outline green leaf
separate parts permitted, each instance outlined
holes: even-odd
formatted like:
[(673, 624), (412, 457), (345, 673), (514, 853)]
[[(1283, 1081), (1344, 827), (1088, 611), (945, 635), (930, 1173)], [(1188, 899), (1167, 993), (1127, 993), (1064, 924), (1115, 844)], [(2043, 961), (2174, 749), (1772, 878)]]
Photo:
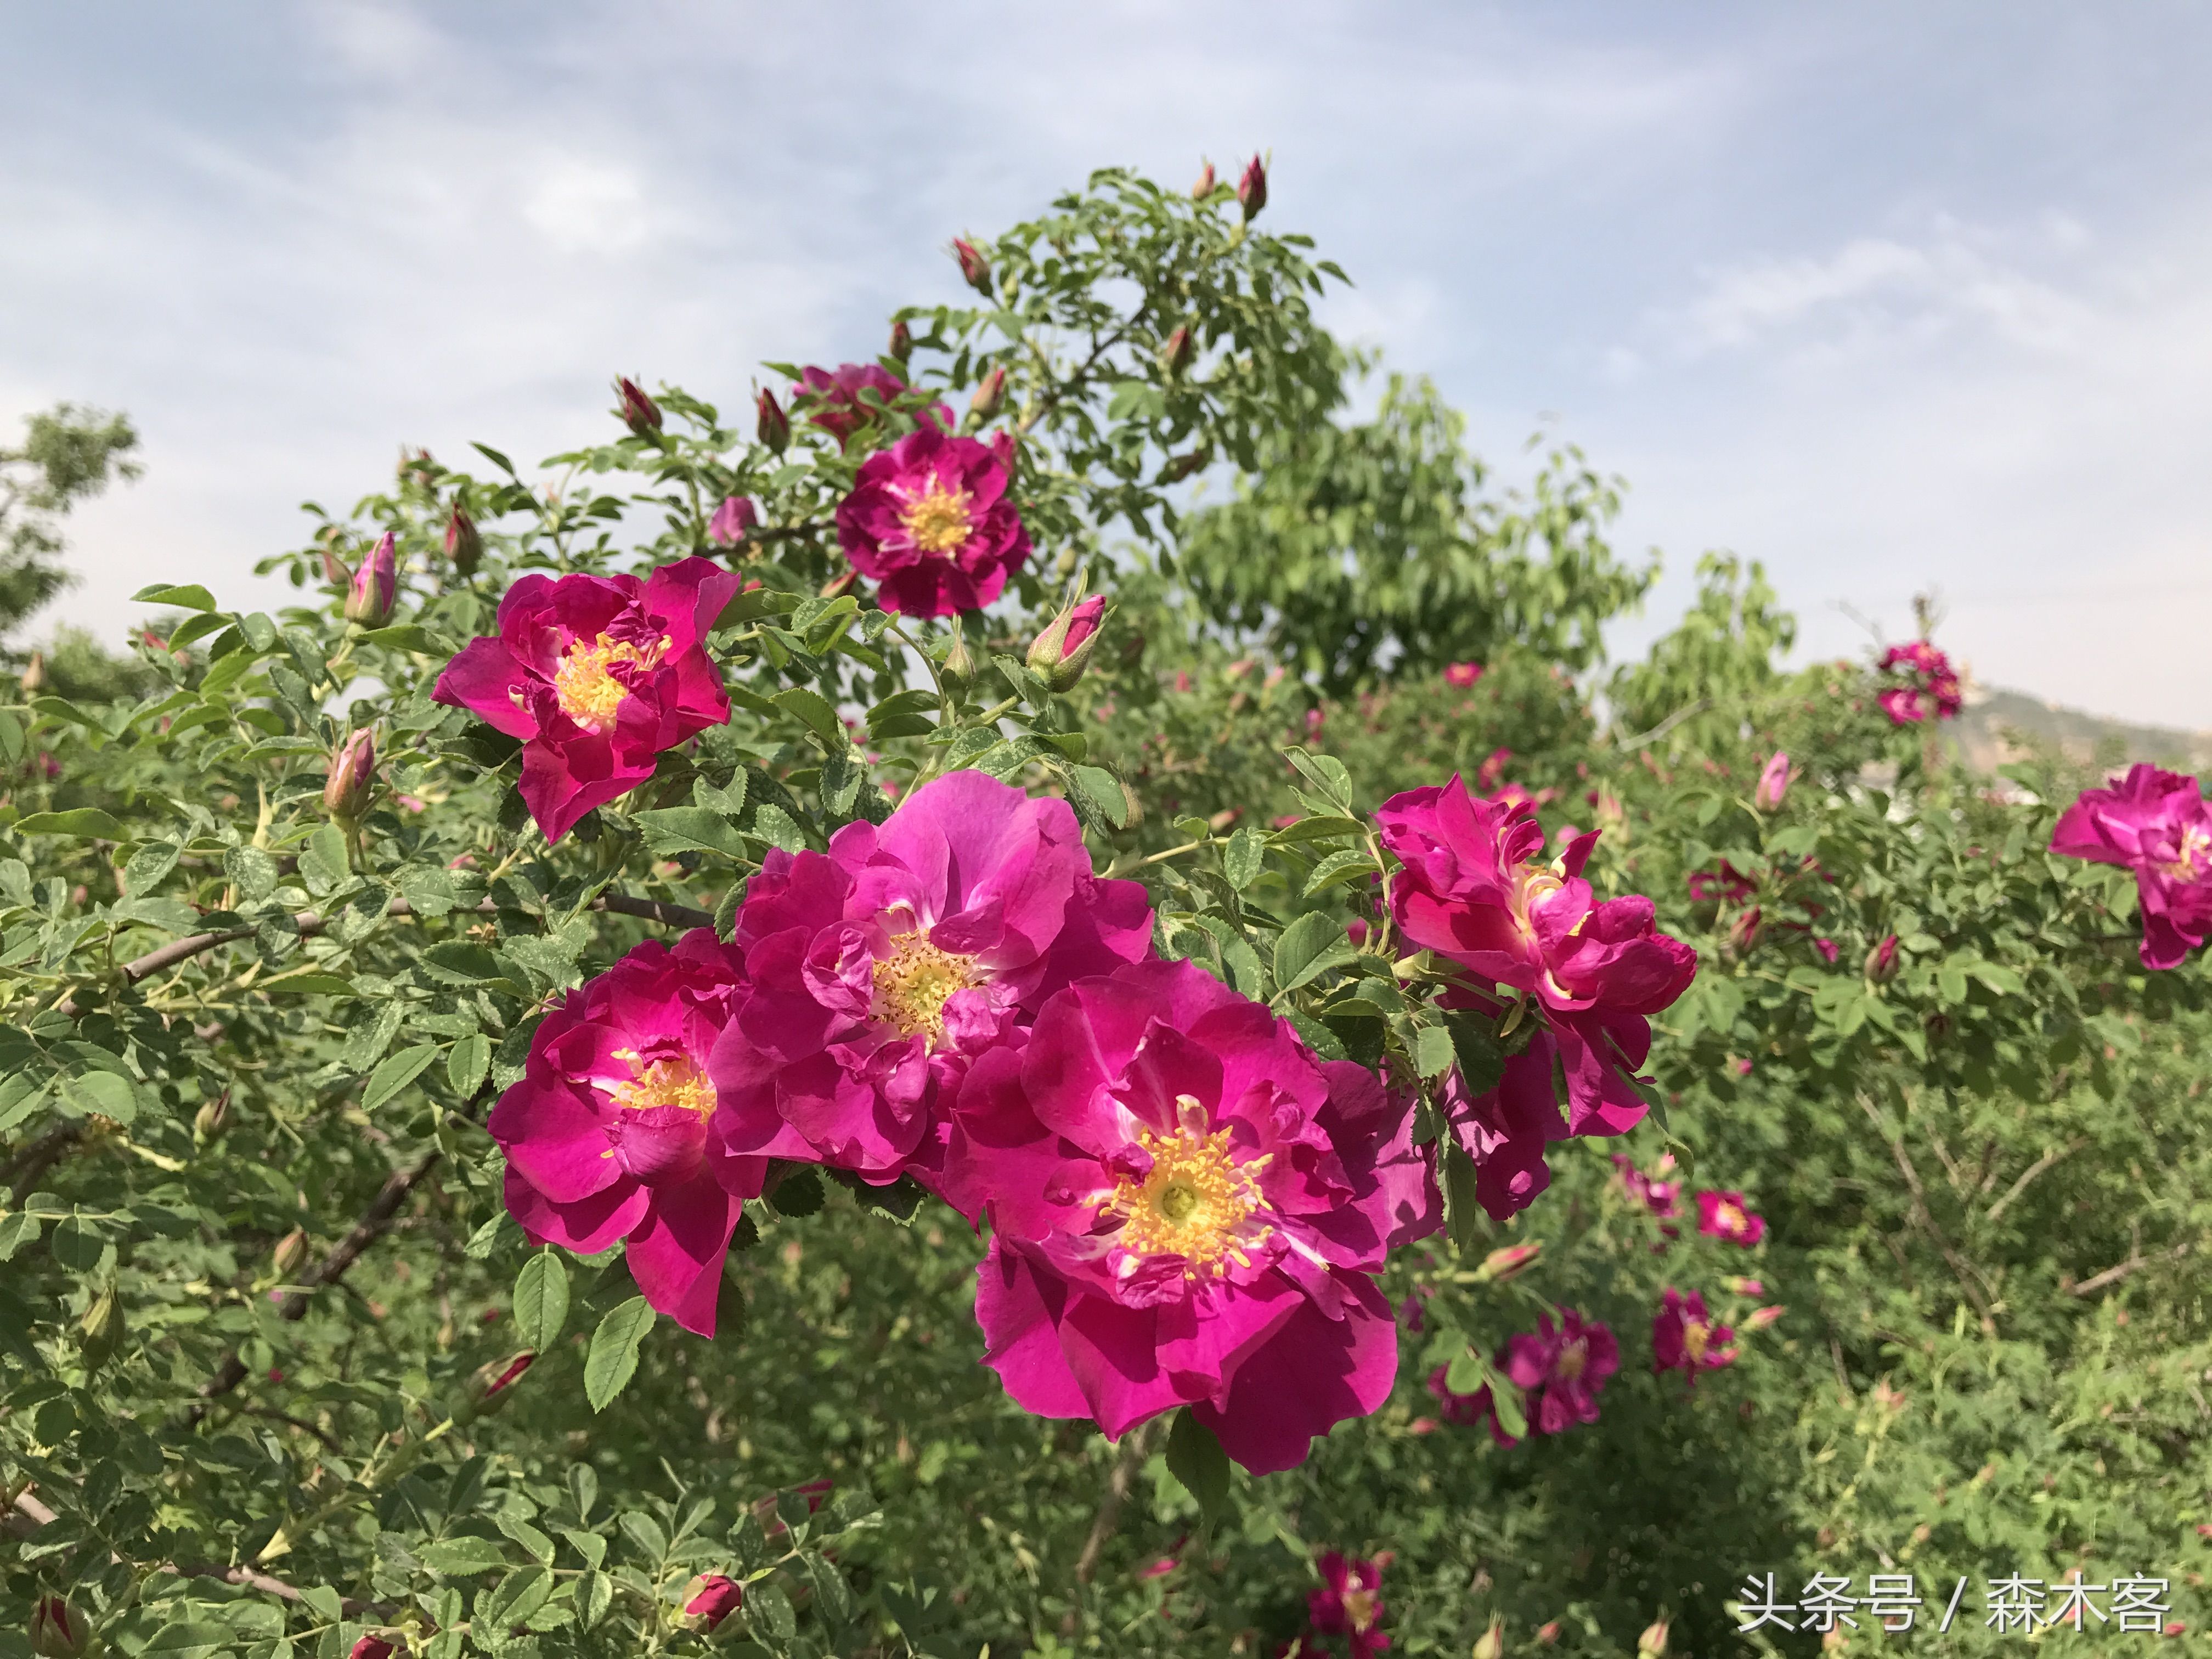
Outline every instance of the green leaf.
[(465, 1099), (473, 1096), (482, 1085), (488, 1072), (491, 1055), (490, 1038), (480, 1031), (457, 1041), (447, 1059), (447, 1079), (457, 1095)]
[(1420, 1028), (1416, 1035), (1414, 1055), (1417, 1074), (1425, 1079), (1440, 1076), (1452, 1063), (1455, 1056), (1450, 1035), (1445, 1029), (1431, 1026)]
[(549, 1247), (531, 1258), (519, 1273), (514, 1289), (514, 1319), (526, 1344), (542, 1352), (552, 1346), (565, 1324), (569, 1302), (569, 1291), (566, 1270), (559, 1257)]
[(369, 1077), (362, 1098), (361, 1108), (363, 1112), (372, 1111), (408, 1086), (439, 1054), (438, 1044), (418, 1044), (398, 1051), (380, 1062)]
[(118, 820), (102, 809), (86, 807), (61, 811), (29, 813), (17, 821), (14, 827), (18, 833), (50, 835), (120, 841), (128, 839), (127, 832)]
[(1094, 813), (1118, 829), (1129, 826), (1129, 804), (1121, 784), (1113, 774), (1099, 767), (1079, 765), (1068, 768), (1066, 773), (1071, 787), (1079, 793)]
[(1213, 1431), (1197, 1419), (1189, 1407), (1179, 1410), (1169, 1437), (1165, 1456), (1168, 1468), (1200, 1505), (1202, 1527), (1209, 1531), (1225, 1507), (1230, 1480), (1230, 1462)]
[(744, 838), (724, 816), (699, 806), (680, 806), (641, 811), (634, 816), (646, 833), (650, 848), (657, 854), (699, 849), (712, 851), (741, 860), (749, 859)]
[(475, 1615), (476, 1621), (494, 1630), (503, 1630), (525, 1621), (549, 1600), (554, 1585), (553, 1574), (544, 1566), (535, 1565), (510, 1571), (488, 1596), (480, 1600)]
[(81, 1115), (99, 1114), (126, 1124), (135, 1121), (137, 1113), (137, 1095), (130, 1079), (110, 1071), (96, 1070), (66, 1077), (62, 1081), (63, 1099)]
[(1251, 884), (1261, 873), (1264, 863), (1265, 839), (1259, 830), (1249, 824), (1237, 829), (1221, 854), (1224, 872), (1231, 886), (1240, 891)]
[(369, 630), (361, 636), (363, 642), (387, 648), (433, 656), (449, 654), (447, 647), (419, 624), (407, 623)]
[(33, 1241), (40, 1233), (41, 1224), (37, 1216), (27, 1211), (16, 1211), (0, 1215), (0, 1261), (7, 1261), (25, 1244)]
[(793, 687), (778, 693), (771, 699), (780, 709), (799, 720), (826, 742), (839, 744), (845, 743), (844, 729), (834, 707), (818, 693), (805, 687)]
[(155, 842), (143, 844), (134, 852), (124, 870), (124, 888), (134, 899), (149, 896), (174, 867), (182, 850), (174, 842)]
[(463, 1576), (507, 1568), (511, 1565), (507, 1553), (498, 1541), (477, 1536), (459, 1536), (428, 1543), (416, 1552), (424, 1567), (441, 1576)]
[(173, 586), (163, 584), (156, 584), (141, 589), (132, 596), (131, 603), (163, 605), (207, 612), (215, 609), (216, 600), (205, 587), (198, 585)]
[(592, 1339), (585, 1366), (586, 1395), (594, 1412), (601, 1410), (625, 1388), (636, 1370), (641, 1346), (655, 1322), (656, 1313), (642, 1296), (631, 1297), (609, 1312), (600, 1322)]
[(1274, 952), (1274, 974), (1280, 990), (1291, 990), (1331, 969), (1349, 962), (1357, 953), (1350, 945), (1341, 925), (1334, 918), (1320, 912), (1310, 912), (1294, 920), (1278, 939)]
[(1304, 817), (1270, 833), (1267, 838), (1271, 845), (1285, 846), (1309, 841), (1332, 839), (1347, 836), (1364, 836), (1367, 827), (1358, 820), (1346, 817), (1316, 815)]
[(1462, 1012), (1445, 1012), (1443, 1019), (1468, 1093), (1480, 1096), (1496, 1087), (1503, 1077), (1507, 1057), (1504, 1049), (1486, 1022), (1476, 1016)]
[(230, 1650), (234, 1646), (234, 1632), (226, 1626), (204, 1621), (179, 1622), (162, 1626), (138, 1650), (141, 1654), (161, 1656), (162, 1659), (199, 1659)]

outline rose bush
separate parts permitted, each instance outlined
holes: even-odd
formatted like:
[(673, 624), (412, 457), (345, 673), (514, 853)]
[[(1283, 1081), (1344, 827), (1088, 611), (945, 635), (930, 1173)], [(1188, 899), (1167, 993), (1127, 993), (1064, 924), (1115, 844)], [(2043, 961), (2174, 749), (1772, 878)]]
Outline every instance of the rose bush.
[(1, 1457), (12, 1643), (142, 1651), (848, 1654), (1462, 1650), (1477, 1639), (1618, 1653), (1647, 1631), (1711, 1653), (1741, 1646), (1726, 1601), (1746, 1572), (2157, 1571), (2185, 1559), (2212, 1468), (2199, 1382), (2212, 1357), (2191, 1276), (2212, 1152), (2201, 1113), (2203, 791), (2154, 769), (2108, 789), (2053, 757), (1975, 779), (1942, 745), (1960, 677), (1925, 638), (1869, 663), (1781, 666), (1792, 629), (1756, 569), (1711, 560), (1684, 623), (1601, 681), (1601, 627), (1649, 585), (1603, 542), (1616, 488), (1562, 448), (1516, 494), (1492, 489), (1433, 391), (1395, 382), (1365, 421), (1312, 300), (1341, 275), (1273, 223), (1264, 164), (1182, 194), (1110, 172), (998, 239), (963, 238), (940, 302), (903, 308), (877, 362), (772, 366), (745, 435), (680, 386), (625, 377), (606, 439), (525, 470), (486, 445), (482, 475), (410, 453), (393, 485), (266, 564), (298, 591), (274, 616), (190, 583), (152, 588), (130, 696), (74, 701), (27, 670), (0, 720)]

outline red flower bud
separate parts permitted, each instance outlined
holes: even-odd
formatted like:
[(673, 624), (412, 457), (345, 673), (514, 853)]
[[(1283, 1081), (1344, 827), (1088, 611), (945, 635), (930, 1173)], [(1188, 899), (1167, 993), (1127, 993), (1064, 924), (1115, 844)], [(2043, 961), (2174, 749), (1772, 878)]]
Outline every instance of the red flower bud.
[(1478, 1638), (1472, 1650), (1473, 1659), (1503, 1659), (1504, 1650), (1502, 1618), (1494, 1613), (1483, 1635)]
[(1194, 200), (1204, 200), (1218, 186), (1215, 173), (1209, 160), (1204, 162), (1201, 172), (1191, 188), (1190, 195)]
[(1106, 605), (1103, 596), (1092, 596), (1062, 610), (1032, 643), (1027, 654), (1027, 665), (1055, 692), (1066, 692), (1080, 679), (1087, 665)]
[(1004, 405), (1007, 375), (1003, 367), (994, 366), (986, 374), (971, 398), (970, 413), (978, 422), (988, 422), (996, 415)]
[(1737, 957), (1747, 954), (1757, 945), (1762, 928), (1762, 917), (1760, 908), (1753, 907), (1741, 913), (1731, 925), (1724, 940), (1724, 948)]
[(1179, 325), (1170, 336), (1162, 351), (1161, 361), (1165, 370), (1170, 377), (1182, 375), (1194, 356), (1195, 343), (1188, 325)]
[(458, 502), (453, 507), (445, 533), (445, 550), (456, 572), (465, 577), (473, 573), (480, 560), (483, 550), (481, 537), (471, 518)]
[(659, 430), (662, 425), (662, 414), (657, 404), (634, 381), (627, 377), (617, 377), (616, 386), (619, 400), (618, 414), (633, 434), (641, 436)]
[(1899, 969), (1897, 935), (1888, 934), (1869, 951), (1865, 960), (1864, 973), (1869, 981), (1877, 985), (1887, 983), (1895, 978)]
[(964, 281), (987, 296), (992, 294), (992, 269), (988, 257), (971, 242), (963, 238), (955, 239), (953, 246)]
[(757, 397), (757, 434), (759, 441), (772, 452), (780, 454), (785, 450), (790, 439), (789, 419), (769, 390), (761, 389)]
[(886, 354), (902, 365), (910, 358), (913, 343), (908, 324), (902, 319), (894, 322)]
[(1638, 1638), (1638, 1654), (1644, 1659), (1661, 1659), (1667, 1651), (1669, 1620), (1662, 1615), (1646, 1628)]
[(1267, 174), (1261, 158), (1256, 154), (1249, 163), (1241, 178), (1237, 191), (1244, 221), (1248, 222), (1255, 218), (1265, 207), (1267, 198)]
[(505, 1405), (507, 1395), (538, 1357), (534, 1350), (523, 1350), (503, 1360), (489, 1362), (477, 1370), (472, 1380), (471, 1396), (480, 1413), (494, 1412)]
[(1538, 1645), (1546, 1646), (1555, 1644), (1561, 1632), (1561, 1622), (1554, 1619), (1540, 1626), (1534, 1633)]
[(708, 539), (724, 545), (734, 545), (743, 543), (750, 531), (757, 527), (759, 520), (757, 507), (749, 497), (732, 496), (725, 500), (714, 514), (708, 528)]
[(94, 1650), (91, 1631), (64, 1597), (51, 1595), (40, 1598), (34, 1603), (29, 1626), (29, 1639), (32, 1651), (44, 1659), (76, 1659)]
[(363, 816), (374, 789), (376, 758), (373, 731), (364, 730), (348, 734), (331, 756), (323, 797), (326, 813), (336, 821), (356, 821)]
[(388, 530), (382, 535), (362, 565), (353, 574), (343, 609), (344, 617), (369, 629), (380, 628), (390, 618), (396, 603), (397, 574), (396, 535)]
[(721, 1574), (707, 1574), (696, 1577), (688, 1586), (684, 1611), (685, 1621), (690, 1627), (712, 1632), (731, 1614), (742, 1607), (744, 1599), (742, 1585)]
[(1542, 1242), (1539, 1240), (1525, 1244), (1507, 1246), (1491, 1251), (1476, 1270), (1477, 1282), (1504, 1282), (1523, 1272), (1537, 1260), (1543, 1248)]
[(374, 1632), (362, 1635), (349, 1650), (349, 1659), (393, 1659), (404, 1650), (396, 1641)]

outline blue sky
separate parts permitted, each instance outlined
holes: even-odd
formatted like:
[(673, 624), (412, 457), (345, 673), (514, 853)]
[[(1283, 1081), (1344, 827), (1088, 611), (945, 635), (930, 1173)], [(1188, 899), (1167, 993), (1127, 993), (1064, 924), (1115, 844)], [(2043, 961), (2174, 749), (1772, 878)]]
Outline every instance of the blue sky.
[(112, 633), (139, 584), (191, 574), (245, 602), (254, 559), (300, 541), (299, 500), (343, 504), (384, 478), (401, 441), (459, 455), (471, 437), (536, 457), (603, 429), (609, 375), (635, 370), (735, 404), (766, 356), (834, 361), (877, 350), (890, 308), (956, 292), (948, 237), (1008, 223), (1098, 164), (1132, 163), (1174, 182), (1262, 147), (1274, 156), (1269, 224), (1311, 232), (1358, 283), (1331, 305), (1332, 325), (1439, 381), (1507, 477), (1540, 424), (1630, 480), (1619, 545), (1664, 550), (1668, 580), (1617, 644), (1630, 650), (1679, 613), (1698, 551), (1723, 547), (1765, 562), (1818, 653), (1857, 650), (1868, 637), (1844, 607), (1902, 633), (1917, 587), (1945, 594), (1944, 641), (1985, 680), (2115, 715), (2212, 727), (2212, 11), (2158, 0), (2118, 7), (1352, 4), (806, 5), (629, 3), (28, 5), (7, 7), (10, 94), (0, 105), (0, 420), (68, 398), (129, 410), (146, 435), (147, 478), (82, 514), (65, 617)]

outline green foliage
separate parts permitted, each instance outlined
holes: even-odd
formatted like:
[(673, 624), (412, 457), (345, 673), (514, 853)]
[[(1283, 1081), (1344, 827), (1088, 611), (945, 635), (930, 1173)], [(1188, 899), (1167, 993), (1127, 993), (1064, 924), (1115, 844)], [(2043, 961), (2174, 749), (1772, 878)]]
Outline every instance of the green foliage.
[(64, 404), (27, 418), (24, 441), (19, 448), (0, 448), (0, 636), (8, 634), (51, 599), (70, 578), (58, 561), (63, 547), (58, 523), (76, 502), (102, 491), (112, 477), (134, 479), (141, 470), (130, 453), (137, 447), (137, 434), (125, 416)]

